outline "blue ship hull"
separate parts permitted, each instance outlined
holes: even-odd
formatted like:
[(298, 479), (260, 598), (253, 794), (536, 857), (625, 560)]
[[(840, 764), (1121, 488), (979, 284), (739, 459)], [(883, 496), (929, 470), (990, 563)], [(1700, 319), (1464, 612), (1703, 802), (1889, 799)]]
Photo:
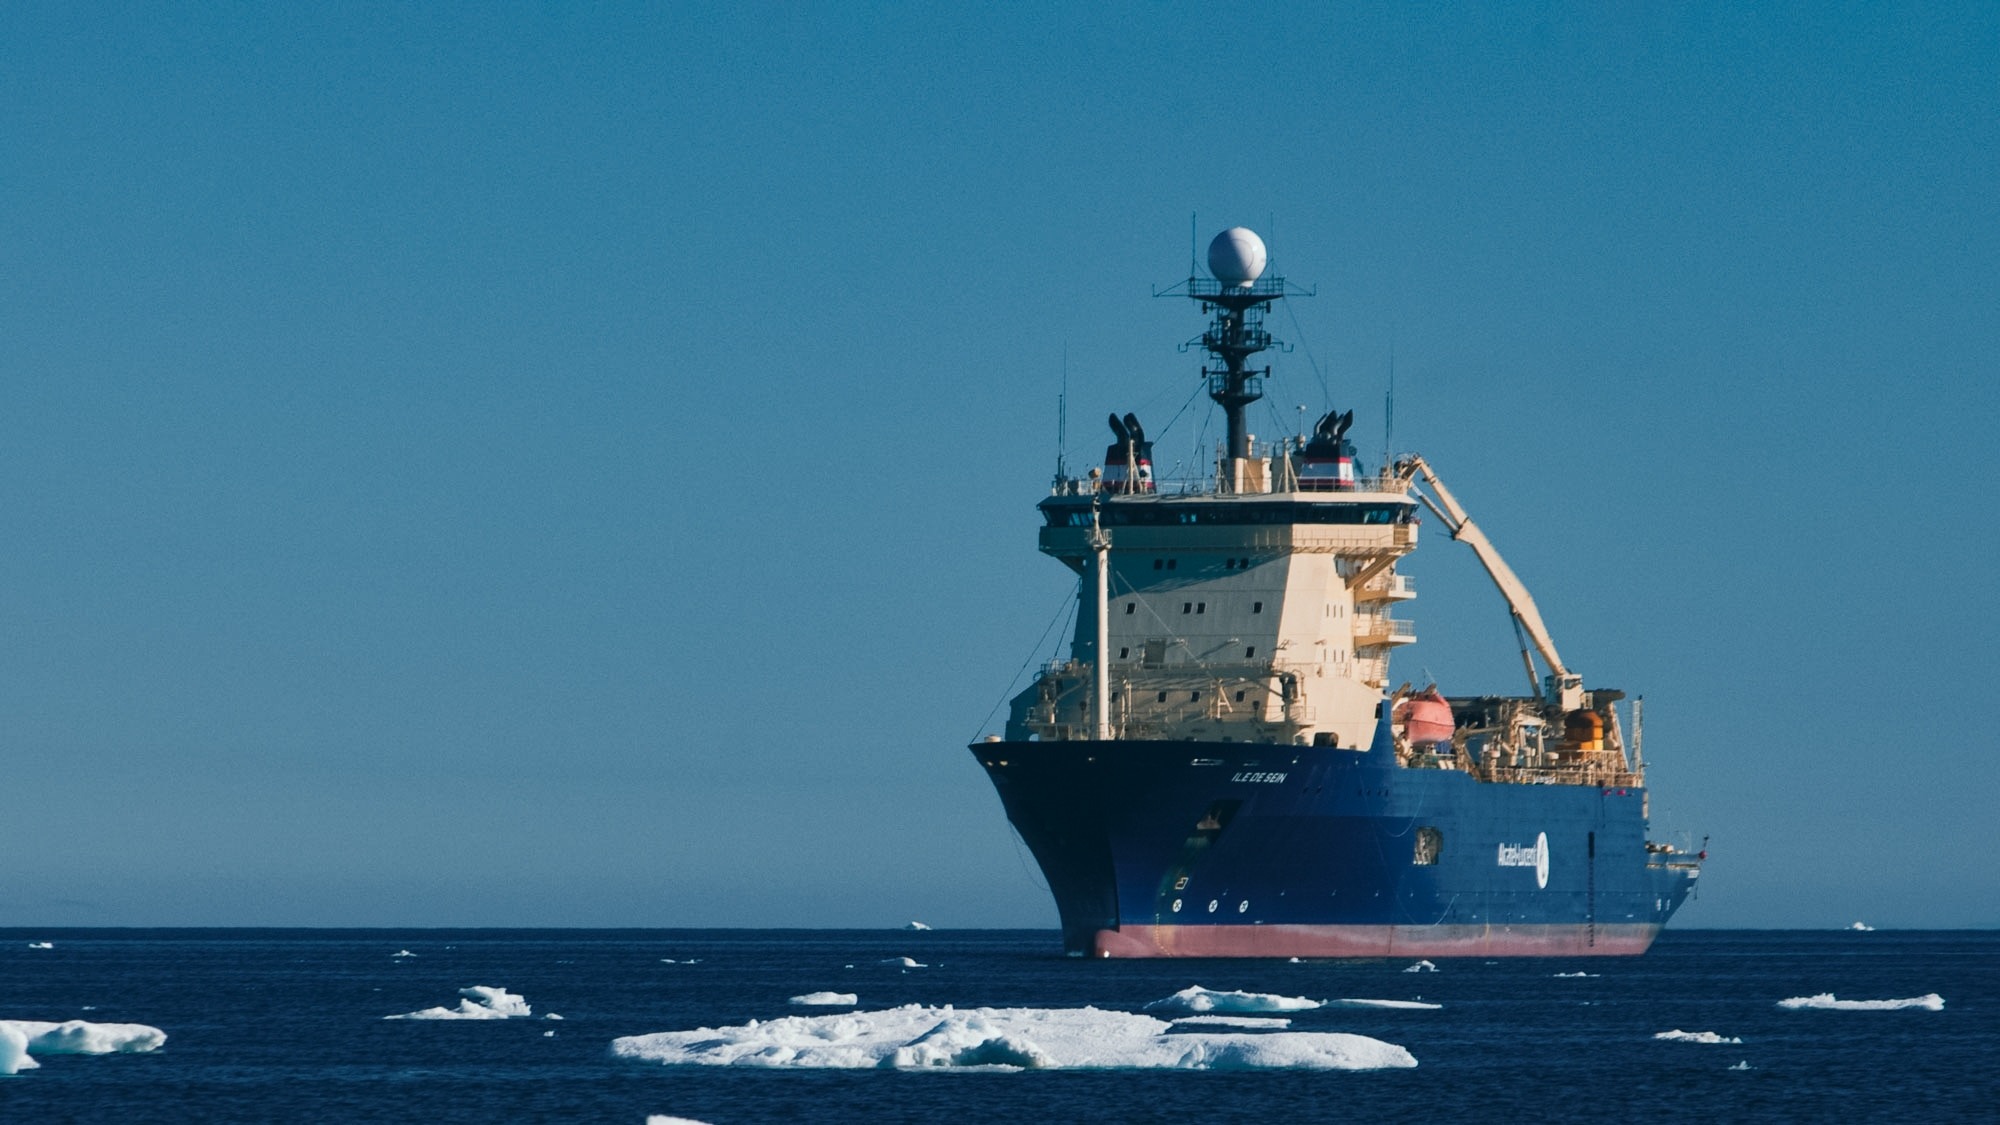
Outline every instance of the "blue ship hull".
[(1090, 956), (1309, 956), (1610, 955), (1642, 953), (1689, 893), (1699, 872), (1694, 857), (1648, 849), (1642, 788), (1484, 782), (1458, 770), (1402, 768), (1380, 739), (1370, 751), (1234, 742), (1146, 741), (1002, 741), (973, 744), (1013, 823), (1035, 856), (1057, 901), (1067, 951)]

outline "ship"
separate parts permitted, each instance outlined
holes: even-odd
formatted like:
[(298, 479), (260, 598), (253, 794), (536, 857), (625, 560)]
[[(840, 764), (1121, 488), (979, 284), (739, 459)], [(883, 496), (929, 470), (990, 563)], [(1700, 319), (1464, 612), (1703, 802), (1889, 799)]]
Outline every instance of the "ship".
[[(1651, 840), (1643, 748), (1643, 702), (1617, 690), (1589, 687), (1562, 659), (1530, 593), (1423, 455), (1388, 456), (1370, 471), (1355, 454), (1352, 411), (1327, 411), (1308, 432), (1259, 442), (1245, 422), (1272, 369), (1251, 362), (1276, 343), (1264, 322), (1272, 302), (1304, 294), (1273, 273), (1260, 236), (1236, 226), (1210, 243), (1207, 269), (1165, 291), (1197, 302), (1208, 325), (1185, 349), (1205, 352), (1201, 376), (1226, 425), (1213, 462), (1177, 481), (1155, 478), (1152, 444), (1138, 416), (1112, 414), (1104, 461), (1079, 477), (1059, 467), (1040, 509), (1039, 548), (1079, 577), (1069, 657), (1048, 662), (1010, 703), (1004, 729), (970, 745), (1055, 898), (1066, 953), (1089, 957), (1387, 957), (1634, 955), (1643, 953), (1694, 888), (1708, 851)], [(1416, 595), (1397, 563), (1416, 549), (1425, 513), (1474, 553), (1512, 615), (1530, 691), (1518, 696), (1448, 694), (1437, 685), (1391, 684), (1390, 655), (1417, 638), (1399, 609)]]

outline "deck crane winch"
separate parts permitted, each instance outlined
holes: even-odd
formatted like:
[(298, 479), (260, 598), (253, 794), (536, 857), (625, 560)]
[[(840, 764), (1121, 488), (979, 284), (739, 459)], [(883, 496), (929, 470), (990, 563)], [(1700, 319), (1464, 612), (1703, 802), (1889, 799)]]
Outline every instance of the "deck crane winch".
[[(1582, 678), (1565, 667), (1528, 591), (1425, 460), (1421, 456), (1413, 455), (1397, 463), (1396, 472), (1402, 483), (1442, 521), (1453, 539), (1470, 545), (1507, 602), (1517, 628), (1525, 631), (1549, 671), (1538, 690), (1544, 705), (1558, 706), (1565, 714), (1583, 707)], [(1425, 489), (1414, 487), (1420, 475)]]

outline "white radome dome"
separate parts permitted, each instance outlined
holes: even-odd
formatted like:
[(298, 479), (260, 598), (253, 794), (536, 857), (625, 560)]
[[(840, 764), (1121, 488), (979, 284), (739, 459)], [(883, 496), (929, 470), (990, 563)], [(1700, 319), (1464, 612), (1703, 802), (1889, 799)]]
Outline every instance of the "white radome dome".
[(1208, 250), (1208, 265), (1213, 276), (1227, 287), (1250, 287), (1263, 273), (1267, 264), (1267, 251), (1264, 243), (1256, 233), (1247, 228), (1238, 226), (1225, 230), (1213, 239)]

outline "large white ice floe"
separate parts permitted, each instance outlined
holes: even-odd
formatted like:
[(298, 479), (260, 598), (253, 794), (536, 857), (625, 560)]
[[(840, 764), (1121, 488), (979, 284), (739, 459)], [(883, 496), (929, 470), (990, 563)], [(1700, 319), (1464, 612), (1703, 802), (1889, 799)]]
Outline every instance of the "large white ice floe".
[(615, 1056), (670, 1065), (727, 1065), (784, 1068), (1190, 1069), (1195, 1070), (1306, 1069), (1330, 1070), (1414, 1067), (1417, 1061), (1402, 1046), (1363, 1036), (1328, 1032), (1251, 1032), (1195, 1033), (1148, 1016), (1095, 1009), (962, 1009), (910, 1005), (888, 1010), (817, 1016), (795, 1016), (738, 1026), (640, 1035), (615, 1039), (610, 1048)]
[(1722, 1044), (1741, 1044), (1742, 1040), (1737, 1037), (1724, 1037), (1713, 1031), (1690, 1032), (1677, 1029), (1654, 1034), (1654, 1039), (1659, 1040), (1713, 1045)]
[(158, 1028), (137, 1024), (94, 1023), (75, 1020), (60, 1023), (18, 1020), (0, 1020), (0, 1075), (9, 1075), (38, 1066), (32, 1054), (77, 1054), (94, 1055), (153, 1051), (165, 1042), (166, 1034)]
[(1784, 1009), (1871, 1010), (1922, 1009), (1941, 1012), (1945, 1003), (1940, 994), (1932, 993), (1920, 997), (1877, 1000), (1841, 1000), (1831, 993), (1821, 993), (1813, 996), (1787, 998), (1778, 1002), (1777, 1006)]
[(472, 986), (460, 990), (461, 999), (456, 1008), (434, 1007), (413, 1012), (382, 1017), (391, 1020), (439, 1020), (524, 1018), (532, 1015), (531, 1009), (523, 996), (509, 992), (504, 987), (484, 986)]
[(899, 966), (903, 968), (925, 968), (930, 966), (919, 962), (907, 956), (883, 959), (880, 964)]
[(1242, 1014), (1319, 1009), (1324, 1006), (1324, 1001), (1305, 998), (1237, 991), (1217, 991), (1198, 986), (1192, 986), (1165, 998), (1144, 1005), (1144, 1010), (1195, 1013), (1227, 1013)]
[(1176, 1027), (1191, 1027), (1214, 1026), (1239, 1028), (1280, 1029), (1288, 1028), (1292, 1022), (1290, 1018), (1218, 1015), (1181, 1016), (1168, 1022)]
[(850, 993), (840, 993), (828, 991), (819, 991), (791, 997), (789, 1003), (796, 1006), (855, 1006), (858, 1002), (858, 995)]

